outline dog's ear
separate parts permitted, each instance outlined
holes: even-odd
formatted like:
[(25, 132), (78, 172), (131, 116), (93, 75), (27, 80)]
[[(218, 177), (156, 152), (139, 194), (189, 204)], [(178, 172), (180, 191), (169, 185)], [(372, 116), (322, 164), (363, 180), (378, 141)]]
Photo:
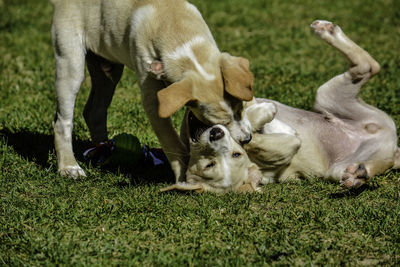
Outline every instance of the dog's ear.
[(173, 191), (193, 191), (197, 193), (201, 193), (204, 192), (204, 187), (200, 184), (192, 184), (184, 182), (180, 182), (182, 183), (177, 183), (170, 186), (165, 187), (161, 189), (160, 188), (160, 192)]
[(239, 99), (244, 101), (248, 101), (252, 100), (253, 96), (253, 79), (254, 79), (249, 67), (250, 67), (249, 61), (245, 58), (241, 57), (234, 57), (227, 53), (221, 53), (220, 65), (225, 87), (225, 90), (231, 95)]
[(190, 80), (186, 78), (178, 82), (172, 84), (166, 88), (159, 90), (157, 94), (159, 106), (158, 109), (158, 113), (161, 118), (167, 118), (184, 106), (189, 101), (193, 100), (192, 88), (192, 84)]

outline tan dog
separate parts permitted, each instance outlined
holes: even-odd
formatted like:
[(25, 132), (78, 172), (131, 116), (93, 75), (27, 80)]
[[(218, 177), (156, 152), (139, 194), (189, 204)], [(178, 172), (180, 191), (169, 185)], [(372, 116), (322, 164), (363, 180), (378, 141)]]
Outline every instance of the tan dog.
[[(191, 156), (186, 183), (181, 183), (168, 187), (162, 190), (188, 190), (222, 192), (248, 190), (257, 190), (257, 184), (278, 181), (285, 181), (311, 175), (338, 182), (348, 188), (357, 188), (375, 176), (392, 167), (396, 168), (400, 167), (400, 153), (397, 144), (396, 128), (392, 119), (382, 111), (363, 102), (358, 96), (361, 86), (379, 71), (379, 64), (365, 51), (349, 39), (338, 26), (326, 21), (315, 21), (311, 26), (320, 37), (343, 53), (349, 59), (351, 68), (346, 72), (331, 79), (318, 89), (315, 104), (315, 112), (296, 109), (271, 100), (263, 99), (254, 100), (245, 111), (252, 125), (253, 137), (251, 142), (243, 146), (249, 156), (245, 155), (244, 150), (230, 138), (229, 133), (221, 124), (203, 131), (201, 124), (189, 123), (191, 130)], [(260, 173), (254, 170), (254, 163), (259, 167)], [(200, 136), (195, 135), (200, 131)]]
[(246, 59), (220, 52), (207, 26), (198, 10), (191, 4), (182, 0), (159, 1), (155, 0), (120, 0), (116, 1), (100, 0), (52, 0), (54, 7), (54, 14), (52, 26), (52, 36), (56, 60), (57, 114), (54, 122), (55, 142), (59, 172), (63, 175), (74, 177), (85, 176), (84, 172), (75, 160), (71, 144), (75, 98), (83, 80), (86, 61), (92, 82), (92, 89), (84, 111), (84, 116), (94, 143), (101, 142), (108, 139), (106, 123), (107, 110), (125, 65), (136, 71), (139, 78), (143, 105), (152, 126), (169, 160), (178, 180), (184, 178), (188, 153), (187, 149), (175, 131), (168, 117), (185, 105), (205, 124), (224, 124), (237, 142), (245, 143), (251, 140), (250, 124), (243, 114), (242, 100), (251, 100), (253, 96), (252, 87), (253, 78)]

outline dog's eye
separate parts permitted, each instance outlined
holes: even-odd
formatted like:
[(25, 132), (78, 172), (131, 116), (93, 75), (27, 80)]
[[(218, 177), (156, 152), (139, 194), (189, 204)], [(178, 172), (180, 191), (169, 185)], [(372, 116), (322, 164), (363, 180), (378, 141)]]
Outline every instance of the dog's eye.
[(210, 162), (207, 166), (206, 164), (205, 169), (208, 169), (214, 167), (216, 163), (215, 162), (214, 160), (213, 162)]
[(235, 158), (237, 158), (241, 156), (242, 154), (238, 152), (234, 152), (233, 154), (232, 152), (232, 157)]

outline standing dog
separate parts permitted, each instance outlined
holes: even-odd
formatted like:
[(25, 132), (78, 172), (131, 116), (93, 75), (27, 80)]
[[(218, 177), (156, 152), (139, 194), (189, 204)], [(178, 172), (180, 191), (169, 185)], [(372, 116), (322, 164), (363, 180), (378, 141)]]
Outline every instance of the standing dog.
[(75, 177), (86, 175), (74, 158), (72, 146), (72, 135), (74, 103), (84, 76), (86, 61), (92, 83), (92, 89), (84, 110), (84, 117), (87, 124), (93, 141), (97, 143), (107, 140), (107, 109), (111, 101), (116, 86), (121, 76), (125, 65), (136, 71), (139, 78), (143, 106), (154, 130), (171, 164), (177, 180), (183, 179), (186, 167), (188, 151), (171, 124), (169, 117), (186, 104), (199, 120), (207, 124), (221, 124), (227, 127), (236, 141), (243, 143), (249, 142), (251, 138), (250, 124), (244, 116), (242, 102), (253, 98), (252, 86), (253, 78), (246, 59), (220, 52), (207, 26), (198, 10), (191, 4), (183, 0), (120, 0), (116, 1), (104, 0), (51, 0), (54, 6), (54, 16), (51, 30), (56, 60), (57, 113), (54, 123), (55, 145), (58, 161), (58, 168), (61, 175)]
[(311, 26), (320, 37), (345, 55), (350, 62), (350, 69), (344, 73), (333, 78), (324, 84), (318, 89), (315, 102), (315, 113), (290, 107), (277, 102), (265, 99), (255, 99), (245, 111), (252, 125), (253, 137), (252, 141), (242, 147), (234, 141), (226, 128), (219, 124), (208, 129), (195, 119), (189, 119), (189, 128), (191, 128), (191, 154), (186, 183), (179, 183), (162, 190), (188, 190), (222, 192), (248, 190), (253, 191), (258, 189), (257, 184), (278, 181), (285, 181), (308, 175), (318, 176), (328, 180), (336, 181), (348, 188), (357, 188), (375, 176), (392, 167), (400, 168), (400, 153), (397, 144), (396, 128), (392, 119), (384, 112), (363, 102), (358, 96), (361, 87), (380, 70), (379, 64), (365, 51), (348, 38), (338, 26), (326, 21), (315, 21)]

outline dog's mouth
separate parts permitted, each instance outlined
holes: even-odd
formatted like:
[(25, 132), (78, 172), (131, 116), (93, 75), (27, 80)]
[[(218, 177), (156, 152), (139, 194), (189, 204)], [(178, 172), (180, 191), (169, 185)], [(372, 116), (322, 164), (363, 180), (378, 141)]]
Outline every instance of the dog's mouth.
[(199, 120), (193, 113), (193, 112), (190, 111), (188, 115), (188, 122), (190, 137), (192, 141), (196, 143), (200, 141), (199, 140), (201, 136), (207, 129), (211, 127), (211, 125), (208, 125)]

